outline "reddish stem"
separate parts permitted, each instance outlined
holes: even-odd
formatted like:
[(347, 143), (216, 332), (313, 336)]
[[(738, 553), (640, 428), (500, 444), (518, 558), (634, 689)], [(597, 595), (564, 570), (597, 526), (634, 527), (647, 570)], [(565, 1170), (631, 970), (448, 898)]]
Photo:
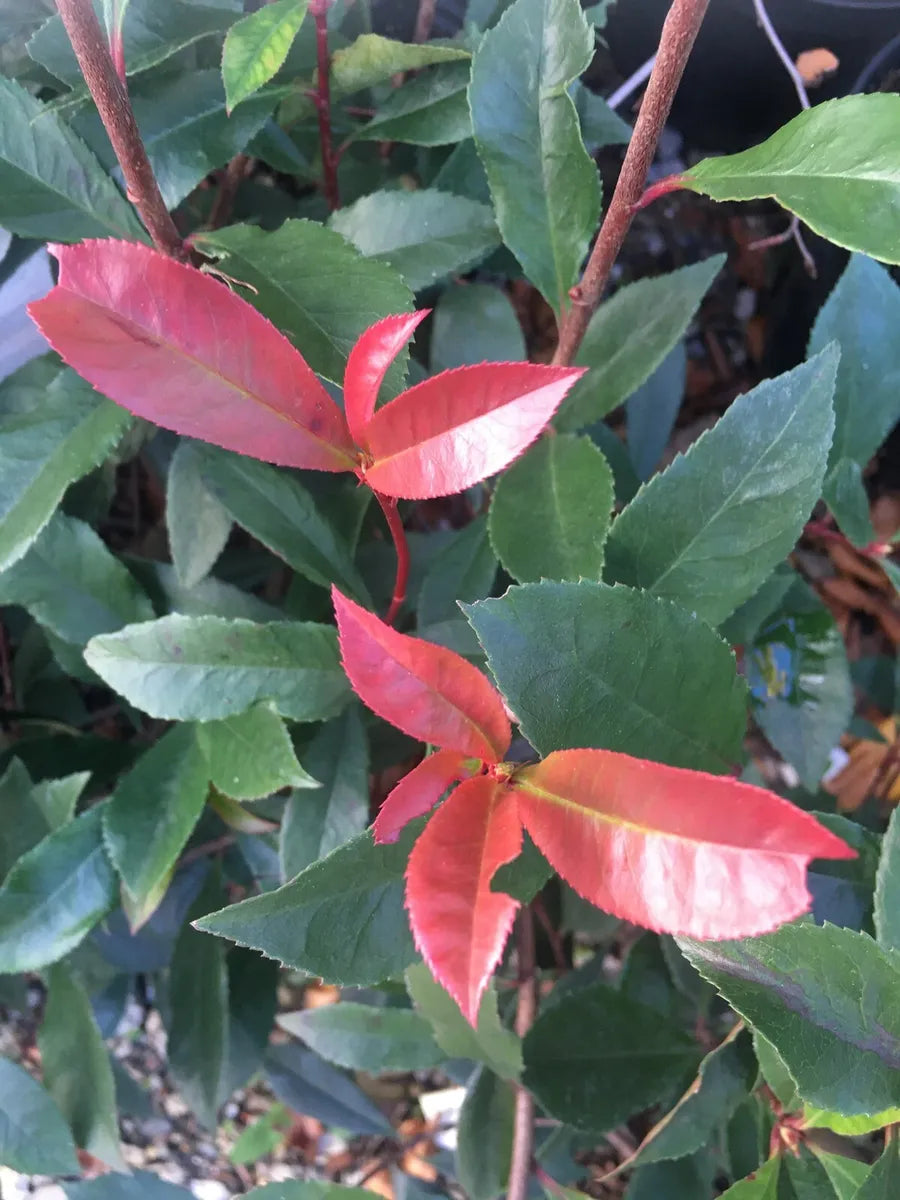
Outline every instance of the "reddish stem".
[[(527, 1088), (520, 1084), (516, 1086), (513, 1137), (509, 1177), (506, 1200), (525, 1200), (533, 1164), (534, 1122), (534, 1100)], [(537, 1008), (535, 932), (531, 908), (527, 906), (520, 911), (517, 923), (517, 950), (519, 979), (515, 1029), (520, 1038), (524, 1038), (533, 1023)]]
[(188, 254), (162, 197), (139, 132), (125, 86), (117, 73), (107, 41), (90, 0), (56, 0), (56, 4), (83, 76), (93, 98), (123, 173), (128, 197), (136, 207), (158, 250), (184, 261)]
[(634, 215), (634, 206), (640, 201), (649, 168), (691, 49), (708, 6), (709, 0), (674, 0), (660, 34), (659, 48), (615, 190), (580, 284), (574, 290), (573, 303), (563, 319), (554, 364), (567, 365), (573, 361), (591, 318), (599, 302)]
[(317, 109), (323, 173), (323, 188), (329, 210), (333, 212), (340, 207), (340, 200), (337, 173), (337, 158), (333, 144), (331, 126), (330, 75), (330, 58), (328, 44), (327, 11), (331, 0), (312, 0), (310, 7), (315, 22), (317, 51), (317, 81), (315, 95), (313, 99)]
[(410, 566), (410, 553), (403, 524), (398, 512), (397, 501), (374, 491), (375, 496), (384, 514), (392, 536), (397, 555), (397, 567), (393, 594), (385, 620), (390, 625), (394, 624), (405, 600)]

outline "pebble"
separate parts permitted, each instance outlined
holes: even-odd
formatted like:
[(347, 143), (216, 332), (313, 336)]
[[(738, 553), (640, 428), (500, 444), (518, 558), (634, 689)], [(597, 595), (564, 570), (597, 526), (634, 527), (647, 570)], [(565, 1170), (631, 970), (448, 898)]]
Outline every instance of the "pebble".
[(229, 1200), (232, 1194), (224, 1184), (217, 1180), (199, 1179), (191, 1182), (190, 1189), (196, 1200)]
[(47, 1184), (36, 1187), (31, 1193), (33, 1200), (67, 1200), (66, 1195), (62, 1187), (56, 1184)]

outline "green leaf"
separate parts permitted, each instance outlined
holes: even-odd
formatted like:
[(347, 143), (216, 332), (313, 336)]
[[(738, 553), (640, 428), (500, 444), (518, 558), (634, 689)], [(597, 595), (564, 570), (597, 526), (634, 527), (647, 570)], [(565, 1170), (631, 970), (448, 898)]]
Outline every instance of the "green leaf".
[[(226, 98), (218, 69), (210, 68), (201, 70), (187, 69), (175, 77), (156, 74), (130, 84), (129, 93), (139, 129), (166, 206), (171, 209), (177, 207), (212, 170), (225, 164), (236, 154), (243, 151), (265, 124), (285, 90), (278, 88), (267, 89), (243, 105), (239, 112), (229, 117), (226, 111)], [(122, 176), (114, 152), (98, 115), (91, 107), (75, 118), (74, 126), (113, 177), (119, 182)]]
[(814, 1105), (848, 1115), (876, 1112), (900, 1104), (900, 957), (894, 951), (880, 949), (868, 935), (827, 925), (793, 924), (760, 938), (708, 943), (677, 939), (684, 953), (701, 974), (713, 983), (740, 1014), (772, 1042), (795, 1080), (802, 1097)]
[(700, 1197), (710, 1197), (718, 1165), (713, 1158), (710, 1150), (706, 1149), (691, 1156), (672, 1161), (668, 1160), (640, 1167), (631, 1177), (623, 1200), (658, 1200), (663, 1196), (668, 1200), (696, 1200)]
[(717, 200), (747, 200), (770, 197), (798, 216), (816, 232), (839, 245), (893, 263), (900, 262), (900, 166), (890, 138), (900, 119), (900, 97), (891, 92), (868, 95), (854, 95), (821, 103), (799, 114), (760, 145), (738, 154), (705, 159), (678, 178), (682, 185)]
[(87, 1181), (65, 1183), (64, 1188), (67, 1200), (191, 1200), (192, 1192), (167, 1182), (152, 1172), (137, 1171), (130, 1175), (110, 1174)]
[(433, 372), (490, 361), (520, 361), (526, 358), (525, 340), (517, 316), (506, 294), (498, 287), (483, 283), (450, 284), (442, 294), (435, 307), (432, 322), (430, 349), (430, 363)]
[(364, 830), (369, 821), (369, 761), (367, 740), (358, 704), (350, 704), (341, 715), (322, 725), (304, 753), (304, 760), (311, 777), (321, 785), (314, 790), (294, 791), (288, 799), (281, 824), (279, 851), (283, 881), (287, 881)]
[(467, 96), (471, 68), (467, 62), (450, 62), (427, 69), (398, 87), (376, 111), (374, 117), (353, 135), (357, 141), (376, 140), (395, 141), (424, 146), (438, 146), (458, 143), (472, 136), (471, 119)]
[(501, 476), (494, 491), (490, 511), (490, 536), (494, 548), (507, 572), (521, 582), (537, 581), (543, 578), (570, 580), (601, 578), (605, 545), (613, 504), (613, 476), (605, 457), (589, 438), (560, 435), (542, 438)]
[(831, 471), (845, 458), (864, 468), (900, 418), (900, 352), (894, 334), (900, 320), (900, 290), (886, 269), (864, 255), (852, 255), (843, 273), (816, 317), (809, 343), (810, 354), (816, 353), (835, 340), (841, 349), (834, 396), (835, 430), (828, 462)]
[(364, 604), (371, 604), (371, 599), (343, 538), (318, 509), (312, 496), (297, 476), (256, 460), (198, 444), (197, 449), (202, 481), (215, 498), (235, 521), (312, 583), (327, 588), (334, 584)]
[(49, 831), (59, 829), (74, 818), (77, 803), (90, 777), (90, 771), (83, 771), (59, 778), (45, 780), (35, 785), (31, 790), (31, 797), (44, 816)]
[(674, 600), (716, 625), (753, 594), (793, 546), (820, 493), (833, 425), (831, 404), (838, 353), (833, 349), (790, 372), (766, 382), (736, 400), (719, 421), (663, 472), (649, 481), (614, 523), (607, 545), (608, 573), (617, 580)]
[(529, 741), (542, 755), (556, 749), (594, 747), (609, 749), (693, 769), (723, 771), (740, 758), (746, 719), (746, 691), (729, 648), (705, 623), (665, 600), (621, 586), (612, 588), (596, 583), (559, 583), (546, 581), (512, 588), (502, 597), (462, 607), (487, 653), (489, 665)]
[(775, 614), (771, 615), (746, 649), (744, 670), (755, 704), (754, 715), (769, 741), (796, 770), (804, 787), (814, 793), (829, 765), (831, 752), (846, 728), (854, 709), (854, 696), (844, 640), (830, 612), (802, 580), (796, 579)]
[(629, 1165), (646, 1164), (664, 1160), (681, 1158), (697, 1151), (714, 1138), (716, 1132), (750, 1093), (757, 1075), (757, 1066), (749, 1034), (739, 1031), (736, 1036), (731, 1035), (703, 1059), (696, 1078), (675, 1106), (646, 1135)]
[(434, 978), (426, 964), (418, 963), (406, 970), (406, 987), (417, 1011), (430, 1023), (436, 1041), (447, 1057), (469, 1059), (483, 1063), (503, 1079), (517, 1080), (522, 1071), (522, 1055), (520, 1039), (502, 1024), (499, 1016), (496, 990), (491, 983), (485, 991), (479, 1008), (477, 1029), (473, 1029), (461, 1012), (455, 1001)]
[(316, 1180), (292, 1180), (287, 1182), (266, 1185), (246, 1193), (243, 1200), (370, 1200), (371, 1193), (365, 1189), (347, 1187)]
[(459, 1183), (471, 1200), (490, 1200), (506, 1190), (512, 1153), (515, 1096), (511, 1085), (486, 1067), (480, 1067), (470, 1082), (459, 1115), (456, 1152), (456, 1175)]
[(226, 90), (228, 112), (271, 80), (283, 64), (307, 12), (309, 0), (277, 0), (243, 18), (231, 26), (225, 38), (222, 61), (222, 76)]
[[(384, 314), (408, 312), (412, 307), (412, 293), (397, 273), (385, 264), (364, 257), (340, 235), (312, 221), (288, 219), (273, 233), (245, 224), (198, 234), (196, 240), (205, 252), (219, 257), (227, 272), (254, 289), (248, 299), (287, 335), (317, 373), (336, 383), (341, 383), (348, 354), (359, 335)], [(403, 385), (405, 354), (389, 370), (387, 379), (395, 395)]]
[(770, 1159), (757, 1171), (743, 1180), (739, 1181), (722, 1194), (719, 1200), (780, 1200), (781, 1193), (778, 1186), (782, 1160), (779, 1155)]
[(140, 925), (152, 915), (179, 856), (200, 816), (206, 799), (209, 775), (207, 761), (191, 725), (174, 726), (139, 758), (135, 766), (121, 778), (103, 812), (103, 831), (106, 848), (132, 901), (133, 926)]
[(191, 588), (207, 576), (227, 543), (232, 527), (231, 515), (209, 490), (202, 479), (200, 459), (191, 441), (180, 441), (175, 451), (168, 474), (166, 497), (166, 522), (170, 551), (179, 580), (184, 587)]
[(380, 1111), (355, 1083), (327, 1063), (312, 1051), (296, 1044), (271, 1047), (266, 1062), (267, 1081), (280, 1100), (292, 1108), (332, 1126), (362, 1135), (391, 1136), (391, 1126)]
[(232, 947), (227, 958), (228, 1014), (228, 1036), (220, 1092), (221, 1099), (226, 1099), (237, 1089), (244, 1086), (261, 1069), (275, 1020), (279, 966), (255, 952), (241, 947)]
[(370, 985), (402, 972), (417, 957), (403, 906), (404, 874), (409, 851), (421, 825), (412, 825), (395, 845), (375, 846), (369, 833), (364, 833), (299, 873), (292, 881), (275, 891), (243, 901), (198, 920), (196, 928), (253, 948), (292, 967), (340, 984)]
[(793, 1112), (802, 1107), (803, 1103), (797, 1091), (796, 1082), (776, 1049), (769, 1040), (755, 1029), (752, 1036), (755, 1051), (762, 1077), (787, 1112)]
[(0, 1056), (0, 1163), (24, 1174), (78, 1174), (80, 1170), (71, 1134), (63, 1117), (45, 1090), (22, 1068), (7, 1058)]
[(317, 787), (317, 781), (306, 772), (298, 761), (289, 735), (281, 718), (268, 704), (258, 704), (244, 713), (217, 721), (203, 723), (196, 726), (196, 739), (205, 758), (210, 781), (225, 795), (240, 800), (261, 798), (286, 787), (308, 789)]
[(900, 1108), (895, 1107), (876, 1114), (851, 1117), (806, 1105), (804, 1109), (803, 1129), (818, 1128), (827, 1128), (843, 1136), (858, 1137), (878, 1130), (890, 1124), (895, 1124), (900, 1118)]
[(457, 195), (430, 189), (411, 192), (392, 190), (375, 191), (333, 214), (329, 220), (330, 227), (344, 236), (368, 259), (386, 263), (399, 273), (414, 292), (437, 282), (450, 273), (461, 273), (473, 267), (499, 243), (499, 237), (490, 208)]
[(0, 226), (22, 237), (70, 242), (85, 238), (113, 236), (132, 241), (147, 238), (134, 210), (85, 144), (52, 112), (14, 81), (0, 76)]
[(555, 424), (560, 430), (572, 432), (592, 424), (620, 405), (649, 378), (684, 335), (702, 298), (724, 263), (724, 255), (715, 255), (708, 259), (659, 277), (644, 279), (621, 288), (600, 306), (592, 318), (576, 358), (576, 364), (590, 368), (588, 374), (576, 383), (559, 410)]
[(846, 536), (857, 546), (864, 547), (878, 539), (872, 526), (868, 496), (863, 479), (863, 469), (858, 462), (842, 457), (827, 474), (823, 484), (822, 496)]
[(75, 948), (113, 906), (116, 900), (116, 877), (104, 847), (101, 833), (102, 805), (97, 805), (65, 826), (49, 835), (17, 862), (0, 889), (0, 973), (38, 970), (56, 961)]
[[(801, 1150), (800, 1162), (788, 1162), (787, 1169), (797, 1191), (798, 1197), (804, 1197), (809, 1194), (804, 1188), (805, 1179), (815, 1180), (818, 1173), (811, 1169), (814, 1164), (824, 1175), (817, 1194), (822, 1195), (821, 1187), (830, 1185), (838, 1200), (854, 1200), (869, 1175), (871, 1168), (869, 1164), (839, 1153), (828, 1153), (815, 1145), (811, 1146), (812, 1162), (807, 1159), (806, 1152)], [(804, 1169), (809, 1161), (809, 1168)]]
[[(658, 1101), (696, 1066), (699, 1056), (696, 1042), (673, 1023), (663, 1020), (658, 1012), (604, 986), (585, 989), (563, 999), (539, 1017), (526, 1036), (523, 1045), (525, 1068), (523, 1081), (550, 1115), (581, 1130), (599, 1132), (613, 1128), (635, 1112)], [(621, 1062), (628, 1061), (628, 1072), (620, 1070)], [(616, 1079), (616, 1087), (609, 1086), (611, 1077)]]
[(900, 1143), (895, 1135), (887, 1145), (882, 1155), (872, 1168), (868, 1178), (856, 1195), (854, 1200), (890, 1200), (900, 1193)]
[(475, 142), (486, 171), (503, 240), (556, 313), (564, 312), (599, 216), (600, 192), (597, 170), (582, 142), (576, 108), (566, 89), (589, 65), (594, 53), (594, 37), (577, 0), (516, 0), (483, 38), (473, 59), (469, 96)]
[(154, 718), (179, 720), (215, 720), (242, 712), (261, 700), (272, 700), (280, 714), (298, 720), (321, 720), (338, 713), (348, 700), (349, 688), (339, 663), (336, 634), (331, 626), (286, 621), (265, 624), (207, 616), (192, 617), (177, 614), (130, 626), (117, 633), (92, 639), (85, 651), (85, 660), (111, 687)]
[(0, 575), (0, 604), (17, 604), (25, 608), (43, 626), (64, 641), (80, 647), (95, 635), (117, 630), (129, 622), (145, 620), (154, 614), (149, 600), (125, 566), (112, 554), (91, 527), (82, 521), (57, 512), (51, 518), (25, 555)]
[(35, 394), (35, 364), (30, 364), (0, 383), (0, 570), (5, 570), (25, 554), (54, 512), (69, 484), (86, 474), (108, 454), (132, 421), (128, 412), (104, 398), (68, 369), (58, 372)]
[(432, 561), (423, 578), (417, 605), (417, 623), (419, 629), (458, 616), (457, 600), (470, 601), (491, 592), (497, 569), (496, 555), (488, 537), (487, 520), (483, 517), (477, 517), (455, 535), (443, 552)]
[(77, 1145), (116, 1170), (125, 1170), (119, 1143), (114, 1080), (109, 1056), (93, 1015), (87, 993), (65, 967), (57, 963), (47, 973), (48, 995), (43, 1019), (38, 1036), (45, 1085), (71, 1128)]
[[(182, 927), (175, 944), (169, 974), (169, 997), (171, 1016), (168, 1028), (168, 1065), (180, 1092), (200, 1121), (209, 1128), (215, 1129), (223, 1072), (226, 1064), (228, 1033), (228, 998), (224, 943), (197, 930), (190, 922)], [(222, 890), (216, 874), (212, 872), (194, 904), (191, 915), (205, 914), (222, 900)]]
[(900, 951), (900, 811), (895, 807), (884, 835), (876, 882), (874, 915), (876, 934), (879, 944), (892, 950)]
[(444, 1058), (433, 1037), (430, 1024), (414, 1011), (407, 1009), (378, 1007), (342, 1000), (337, 1004), (282, 1014), (278, 1018), (278, 1026), (302, 1040), (323, 1058), (346, 1068), (371, 1072), (427, 1070), (438, 1065)]
[(522, 850), (517, 857), (497, 870), (491, 880), (491, 891), (504, 893), (511, 896), (522, 904), (528, 904), (544, 886), (553, 874), (552, 868), (535, 845), (527, 831), (523, 831), (523, 839)]
[(636, 472), (641, 481), (647, 481), (654, 472), (671, 435), (684, 393), (687, 358), (684, 342), (680, 340), (669, 352), (653, 373), (628, 398), (625, 409), (628, 451)]
[(293, 1123), (293, 1119), (288, 1109), (279, 1102), (275, 1102), (257, 1119), (247, 1124), (241, 1131), (229, 1152), (228, 1156), (231, 1162), (237, 1165), (249, 1165), (274, 1152), (284, 1143)]
[(362, 34), (350, 46), (337, 50), (332, 58), (331, 71), (332, 96), (337, 97), (353, 93), (385, 81), (402, 72), (417, 70), (435, 64), (469, 60), (469, 52), (459, 47), (444, 46), (430, 42), (413, 44), (392, 40), (376, 34)]
[(0, 778), (0, 822), (4, 831), (0, 846), (0, 881), (2, 881), (20, 858), (46, 837), (52, 828), (42, 809), (36, 801), (29, 773), (23, 763), (17, 758), (13, 758)]
[(628, 144), (633, 128), (612, 109), (604, 98), (593, 91), (580, 80), (576, 80), (569, 90), (578, 115), (583, 140), (590, 153), (604, 146)]

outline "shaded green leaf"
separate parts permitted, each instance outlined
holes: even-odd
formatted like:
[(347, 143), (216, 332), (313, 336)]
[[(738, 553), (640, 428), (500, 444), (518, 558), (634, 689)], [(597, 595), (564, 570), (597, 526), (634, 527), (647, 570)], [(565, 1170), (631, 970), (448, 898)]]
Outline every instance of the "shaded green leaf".
[(223, 1100), (245, 1084), (261, 1069), (271, 1033), (274, 1027), (277, 1004), (278, 964), (253, 951), (242, 947), (233, 947), (227, 955), (228, 1031), (226, 1055), (223, 1067), (220, 1095)]
[(876, 882), (874, 918), (877, 938), (881, 946), (900, 952), (900, 810), (894, 808), (883, 841)]
[(456, 1152), (456, 1175), (467, 1196), (475, 1200), (490, 1200), (506, 1190), (512, 1151), (515, 1098), (512, 1086), (486, 1067), (480, 1067), (469, 1084), (459, 1115)]
[(242, 712), (261, 700), (272, 700), (280, 713), (297, 720), (322, 720), (342, 710), (350, 691), (339, 664), (336, 635), (333, 627), (311, 623), (279, 622), (263, 625), (246, 620), (230, 620), (209, 616), (192, 617), (175, 614), (154, 621), (128, 626), (120, 632), (92, 639), (84, 654), (90, 666), (113, 688), (149, 715), (165, 719), (214, 720)]
[(30, 364), (0, 383), (0, 570), (5, 570), (24, 554), (51, 517), (69, 484), (86, 474), (108, 454), (131, 422), (130, 414), (99, 395), (70, 370), (53, 371), (53, 377), (35, 391), (36, 375), (35, 364)]
[(289, 735), (283, 721), (269, 705), (259, 704), (244, 713), (220, 720), (202, 723), (196, 726), (196, 740), (205, 758), (210, 781), (225, 795), (240, 800), (258, 799), (286, 787), (315, 788), (318, 782), (303, 769), (297, 758)]
[(475, 142), (486, 171), (503, 240), (523, 266), (524, 271), (558, 314), (569, 308), (568, 292), (576, 280), (599, 216), (600, 189), (596, 168), (582, 142), (576, 108), (566, 89), (588, 66), (594, 53), (594, 37), (577, 0), (516, 0), (483, 38), (473, 58), (469, 96)]
[(522, 583), (543, 578), (577, 580), (581, 578), (599, 579), (602, 571), (605, 545), (613, 504), (613, 476), (604, 456), (589, 438), (563, 435), (542, 438), (500, 478), (494, 491), (490, 511), (490, 540), (506, 571)]
[(201, 461), (192, 443), (185, 440), (178, 443), (169, 468), (166, 496), (166, 523), (171, 557), (180, 582), (186, 589), (195, 586), (209, 573), (228, 541), (232, 526), (231, 515), (205, 485), (201, 475)]
[(331, 67), (331, 85), (335, 96), (346, 95), (385, 81), (402, 72), (416, 70), (435, 64), (469, 60), (469, 52), (459, 47), (445, 46), (430, 42), (415, 44), (397, 41), (375, 34), (362, 34), (351, 45), (334, 52)]
[(602, 147), (627, 144), (631, 137), (632, 127), (612, 109), (604, 98), (593, 91), (580, 80), (576, 80), (569, 89), (578, 115), (583, 142), (591, 153)]
[(293, 41), (305, 17), (309, 0), (276, 0), (243, 18), (230, 27), (225, 39), (222, 62), (222, 77), (224, 82), (229, 112), (270, 80), (284, 63)]
[(137, 1171), (130, 1175), (110, 1174), (86, 1181), (66, 1182), (64, 1188), (67, 1200), (188, 1200), (193, 1195), (190, 1191), (167, 1182), (152, 1172)]
[(427, 69), (404, 83), (377, 109), (372, 119), (355, 134), (356, 140), (390, 140), (425, 146), (436, 146), (457, 143), (471, 136), (471, 119), (467, 97), (470, 69), (469, 62), (450, 62)]
[(483, 283), (461, 283), (448, 285), (435, 306), (432, 322), (430, 349), (430, 361), (433, 372), (489, 361), (520, 361), (526, 358), (524, 336), (515, 311), (505, 293), (497, 287)]
[(838, 356), (833, 349), (738, 398), (714, 427), (697, 440), (662, 473), (649, 481), (614, 523), (607, 545), (608, 570), (612, 578), (679, 602), (715, 625), (751, 596), (793, 546), (821, 491), (825, 461), (833, 427), (831, 403)]
[(101, 829), (102, 805), (98, 805), (47, 837), (20, 859), (10, 872), (0, 890), (0, 973), (37, 970), (56, 961), (75, 948), (113, 906), (116, 899), (116, 876), (103, 844)]
[(48, 996), (38, 1037), (45, 1085), (68, 1123), (78, 1146), (115, 1169), (124, 1169), (119, 1142), (114, 1081), (110, 1059), (92, 1012), (88, 994), (63, 965), (57, 964), (47, 972)]
[(869, 500), (863, 479), (863, 469), (859, 463), (847, 458), (840, 458), (827, 475), (823, 483), (822, 496), (846, 536), (856, 545), (862, 547), (878, 540), (871, 522)]
[(900, 1143), (895, 1135), (887, 1145), (882, 1155), (872, 1168), (868, 1178), (856, 1195), (854, 1200), (892, 1200), (900, 1191)]
[(729, 649), (706, 624), (665, 600), (620, 586), (612, 588), (596, 583), (559, 583), (546, 581), (512, 588), (502, 597), (463, 607), (487, 653), (489, 665), (529, 741), (542, 755), (559, 748), (599, 747), (689, 768), (722, 771), (740, 757), (746, 718), (746, 692)]
[(71, 1134), (64, 1119), (46, 1091), (22, 1068), (7, 1058), (0, 1056), (0, 1163), (25, 1174), (50, 1173), (78, 1174), (80, 1170)]
[(412, 192), (387, 190), (373, 192), (330, 216), (329, 225), (355, 245), (366, 258), (385, 263), (398, 271), (412, 290), (417, 291), (454, 272), (462, 272), (474, 266), (498, 244), (499, 238), (491, 210), (485, 206), (459, 196), (430, 189)]
[(849, 1115), (876, 1112), (900, 1103), (900, 959), (894, 951), (880, 949), (868, 935), (831, 926), (793, 924), (760, 938), (708, 943), (677, 939), (688, 959), (728, 999), (729, 1003), (774, 1045), (794, 1079), (803, 1098), (816, 1106)]
[(599, 307), (590, 322), (576, 358), (576, 364), (590, 368), (588, 374), (577, 382), (560, 408), (555, 423), (560, 430), (573, 431), (594, 423), (622, 403), (649, 378), (684, 335), (702, 298), (724, 263), (724, 255), (715, 255), (708, 259), (665, 275), (638, 281), (620, 289)]
[(497, 558), (488, 536), (487, 520), (483, 517), (477, 517), (457, 533), (443, 552), (432, 561), (423, 578), (417, 604), (417, 621), (419, 629), (458, 616), (457, 601), (470, 601), (491, 592), (497, 569)]
[[(78, 801), (90, 777), (90, 771), (83, 771), (60, 778), (44, 780), (34, 786), (31, 791), (32, 799), (43, 814), (49, 831), (59, 829), (73, 819)], [(2, 780), (0, 780), (0, 789), (2, 789)]]
[(285, 1013), (278, 1017), (279, 1026), (302, 1040), (320, 1056), (343, 1067), (371, 1072), (426, 1070), (435, 1066), (445, 1057), (435, 1042), (429, 1022), (411, 1009), (379, 1007), (346, 1001), (337, 1004)]
[(243, 901), (199, 920), (197, 928), (254, 948), (286, 964), (338, 984), (373, 984), (403, 971), (416, 957), (403, 902), (405, 868), (409, 850), (420, 829), (419, 822), (409, 828), (395, 845), (375, 846), (369, 833), (364, 833), (299, 873), (293, 880), (275, 891)]
[(839, 245), (893, 263), (900, 262), (900, 169), (890, 136), (900, 120), (900, 97), (890, 92), (869, 95), (854, 95), (827, 101), (802, 112), (758, 146), (737, 154), (705, 159), (678, 178), (684, 186), (719, 200), (746, 200), (770, 197), (798, 216), (816, 232)]
[(544, 886), (553, 874), (553, 869), (535, 845), (527, 831), (523, 831), (522, 849), (518, 857), (500, 867), (495, 873), (491, 881), (491, 891), (502, 892), (513, 897), (523, 904), (528, 904)]
[(0, 819), (4, 832), (0, 844), (0, 882), (4, 879), (22, 855), (38, 844), (53, 828), (35, 798), (30, 776), (24, 764), (17, 758), (13, 758), (0, 777)]
[(361, 1135), (382, 1135), (391, 1133), (390, 1123), (354, 1082), (327, 1063), (312, 1051), (296, 1044), (271, 1047), (266, 1060), (266, 1077), (276, 1096), (292, 1108), (333, 1126)]
[(778, 1185), (782, 1159), (777, 1156), (770, 1159), (757, 1171), (743, 1180), (739, 1181), (722, 1194), (720, 1200), (781, 1200)]
[(364, 1188), (352, 1188), (317, 1180), (291, 1181), (266, 1185), (247, 1193), (243, 1200), (368, 1200), (370, 1193)]
[(653, 373), (627, 399), (625, 409), (628, 451), (638, 477), (644, 482), (652, 475), (668, 442), (683, 398), (687, 358), (683, 341), (678, 341)]

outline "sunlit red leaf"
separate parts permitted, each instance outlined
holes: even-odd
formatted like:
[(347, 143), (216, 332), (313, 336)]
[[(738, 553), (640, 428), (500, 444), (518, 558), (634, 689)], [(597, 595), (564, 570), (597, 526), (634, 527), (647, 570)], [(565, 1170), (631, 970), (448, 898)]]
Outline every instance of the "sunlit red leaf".
[(356, 693), (375, 713), (413, 737), (459, 753), (497, 763), (510, 744), (511, 729), (499, 695), (476, 667), (446, 648), (400, 633), (332, 588), (344, 669)]
[(406, 900), (415, 941), (433, 974), (454, 998), (473, 1027), (476, 1023), (481, 996), (500, 958), (519, 903), (503, 893), (491, 891), (491, 879), (498, 868), (519, 855), (522, 839), (515, 794), (486, 775), (461, 783), (430, 820), (414, 846), (408, 863)]
[(811, 858), (853, 858), (856, 852), (806, 813), (771, 792), (726, 777), (669, 767), (601, 749), (560, 751), (516, 774), (515, 783), (520, 819), (555, 870), (586, 899), (613, 914), (654, 930), (710, 939), (733, 938), (764, 933), (807, 910), (811, 901), (806, 886), (806, 868)]
[(344, 417), (297, 350), (260, 313), (215, 278), (142, 245), (110, 240), (91, 240), (78, 245), (52, 247), (60, 265), (59, 283), (45, 298), (29, 305), (30, 315), (61, 357), (100, 391), (134, 413), (164, 427), (274, 464), (332, 471), (354, 470), (353, 448)]
[(377, 491), (395, 498), (422, 499), (456, 493), (502, 470), (537, 438), (583, 370), (526, 363), (489, 363), (448, 370), (409, 389), (374, 414), (366, 430), (367, 448), (375, 460), (367, 469), (366, 482)]
[(388, 368), (412, 336), (417, 327), (430, 311), (426, 309), (407, 314), (388, 316), (366, 329), (356, 342), (349, 356), (344, 376), (344, 405), (347, 421), (354, 440), (361, 447), (366, 446), (366, 427), (374, 412), (378, 393)]
[(374, 839), (379, 844), (394, 842), (407, 823), (429, 811), (452, 784), (470, 777), (480, 769), (480, 761), (469, 759), (455, 750), (439, 750), (419, 763), (394, 787), (385, 800), (373, 825)]

